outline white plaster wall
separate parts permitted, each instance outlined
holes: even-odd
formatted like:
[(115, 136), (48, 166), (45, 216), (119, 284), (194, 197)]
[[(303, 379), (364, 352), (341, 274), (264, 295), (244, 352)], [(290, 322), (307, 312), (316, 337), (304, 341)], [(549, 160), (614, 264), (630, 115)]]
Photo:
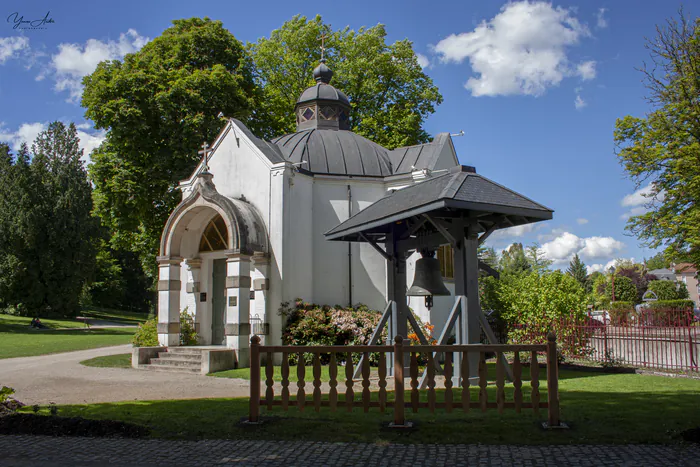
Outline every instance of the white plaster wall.
[(314, 215), (313, 206), (314, 178), (295, 171), (290, 171), (286, 184), (288, 195), (286, 201), (286, 218), (284, 237), (285, 246), (284, 251), (285, 275), (283, 301), (292, 301), (297, 298), (301, 298), (307, 301), (314, 301), (314, 277), (312, 273), (314, 249)]
[(323, 234), (349, 217), (348, 192), (348, 184), (351, 188), (352, 198), (351, 213), (355, 214), (362, 209), (385, 195), (383, 180), (372, 181), (347, 179), (338, 180), (315, 177), (313, 191), (313, 228), (312, 232), (313, 246), (312, 266), (313, 270), (313, 301), (322, 304), (335, 304), (348, 305), (350, 297), (349, 291), (352, 286), (352, 305), (363, 303), (374, 309), (383, 309), (386, 302), (386, 269), (385, 260), (369, 246), (365, 245), (352, 244), (352, 282), (349, 281), (349, 266), (348, 243), (327, 241)]

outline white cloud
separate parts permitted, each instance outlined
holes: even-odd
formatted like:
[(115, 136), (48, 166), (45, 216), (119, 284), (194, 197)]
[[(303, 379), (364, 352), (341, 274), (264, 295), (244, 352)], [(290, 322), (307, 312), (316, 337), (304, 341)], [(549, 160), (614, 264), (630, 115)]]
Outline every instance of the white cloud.
[[(28, 144), (30, 151), (33, 143), (39, 133), (47, 129), (48, 123), (35, 122), (33, 123), (24, 123), (14, 132), (8, 130), (0, 126), (0, 140), (8, 143), (14, 151), (18, 151), (23, 143)], [(104, 130), (93, 130), (90, 124), (87, 123), (77, 124), (77, 135), (80, 140), (79, 145), (84, 152), (82, 160), (87, 165), (91, 162), (90, 157), (91, 152), (96, 148), (105, 140), (106, 134)]]
[(614, 257), (626, 247), (623, 243), (611, 237), (603, 237), (595, 236), (582, 238), (570, 232), (562, 232), (553, 239), (545, 243), (541, 247), (547, 258), (553, 261), (554, 267), (565, 267), (576, 253), (585, 261), (591, 261)]
[(600, 263), (598, 263), (590, 265), (586, 265), (587, 273), (590, 274), (594, 272), (600, 272), (604, 273), (608, 271), (610, 267), (614, 265), (615, 261), (614, 259), (613, 259), (604, 264)]
[(587, 106), (587, 102), (579, 95), (581, 94), (577, 94), (574, 102), (575, 106), (576, 109), (579, 110)]
[[(475, 96), (487, 96), (520, 94), (538, 96), (543, 94), (549, 86), (557, 86), (565, 77), (579, 75), (578, 66), (572, 66), (567, 56), (567, 49), (577, 44), (580, 39), (591, 35), (589, 29), (575, 17), (572, 9), (553, 7), (550, 3), (521, 1), (506, 4), (494, 18), (484, 21), (472, 31), (448, 36), (433, 47), (443, 63), (460, 63), (468, 58), (472, 69), (477, 76), (470, 77), (465, 86)], [(596, 62), (585, 62), (584, 69), (588, 77)]]
[(599, 8), (597, 15), (597, 27), (602, 29), (607, 27), (608, 26), (608, 22), (604, 15), (607, 10), (606, 8)]
[(422, 69), (429, 68), (430, 66), (430, 61), (428, 57), (420, 53), (416, 53), (417, 60)]
[[(94, 71), (99, 63), (106, 60), (122, 59), (126, 54), (136, 52), (151, 39), (139, 35), (135, 29), (129, 29), (126, 33), (122, 33), (118, 40), (109, 40), (105, 42), (95, 39), (89, 39), (84, 45), (65, 43), (59, 45), (59, 52), (51, 57), (51, 65), (56, 83), (54, 89), (60, 92), (68, 91), (70, 95), (68, 102), (78, 102), (82, 94), (82, 78)], [(38, 79), (43, 75), (39, 75)]]
[(653, 204), (658, 201), (661, 202), (664, 200), (664, 191), (657, 193), (652, 183), (649, 183), (648, 185), (639, 189), (633, 193), (625, 196), (621, 201), (621, 207), (631, 208), (619, 217), (623, 220), (627, 220), (628, 218), (646, 213)]
[(579, 218), (575, 221), (580, 225), (584, 225), (590, 222), (588, 221), (590, 220), (583, 218)]
[(541, 223), (531, 223), (497, 230), (486, 240), (489, 245), (499, 244), (503, 240), (512, 240), (510, 239), (521, 237), (538, 229), (541, 227)]
[(0, 65), (4, 64), (9, 59), (17, 57), (19, 52), (29, 48), (29, 39), (21, 36), (10, 37), (0, 38)]
[(576, 72), (584, 81), (593, 80), (596, 76), (596, 61), (589, 61), (582, 62), (576, 66)]

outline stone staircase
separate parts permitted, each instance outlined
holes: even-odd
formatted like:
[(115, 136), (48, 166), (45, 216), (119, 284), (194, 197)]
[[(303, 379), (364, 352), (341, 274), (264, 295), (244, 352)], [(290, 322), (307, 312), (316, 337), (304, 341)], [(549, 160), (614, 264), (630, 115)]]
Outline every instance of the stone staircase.
[(162, 352), (158, 352), (158, 358), (151, 358), (149, 364), (140, 365), (140, 367), (146, 370), (166, 372), (173, 372), (195, 374), (202, 374), (202, 349), (187, 347), (170, 347)]

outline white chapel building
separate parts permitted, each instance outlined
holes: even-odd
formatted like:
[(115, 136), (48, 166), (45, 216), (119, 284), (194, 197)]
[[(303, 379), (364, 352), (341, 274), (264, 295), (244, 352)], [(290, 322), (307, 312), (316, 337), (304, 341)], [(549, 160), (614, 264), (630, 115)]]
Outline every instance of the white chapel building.
[[(406, 187), (459, 164), (450, 135), (442, 132), (431, 143), (388, 150), (349, 130), (349, 118), (352, 106), (345, 94), (331, 85), (332, 71), (323, 62), (313, 71), (316, 84), (303, 92), (295, 105), (297, 131), (268, 142), (257, 138), (238, 120), (230, 119), (212, 145), (209, 160), (200, 163), (189, 178), (181, 182), (182, 200), (171, 215), (163, 231), (159, 252), (158, 313), (158, 336), (162, 346), (177, 346), (179, 342), (179, 313), (186, 308), (192, 314), (202, 344), (235, 348), (239, 367), (248, 365), (248, 344), (252, 333), (267, 328), (264, 343), (280, 345), (284, 319), (278, 312), (281, 303), (299, 298), (317, 304), (342, 305), (363, 303), (376, 310), (383, 310), (387, 302), (387, 268), (385, 259), (369, 244), (325, 241), (324, 233), (386, 195), (389, 191)], [(410, 306), (425, 320), (433, 321), (419, 299)], [(408, 260), (407, 281), (412, 282), (414, 261)]]

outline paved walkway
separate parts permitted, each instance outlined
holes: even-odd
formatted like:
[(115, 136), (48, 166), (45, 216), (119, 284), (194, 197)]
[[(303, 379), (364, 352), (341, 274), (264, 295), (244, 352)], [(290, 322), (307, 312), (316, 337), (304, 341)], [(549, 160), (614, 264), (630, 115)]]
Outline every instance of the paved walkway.
[(80, 361), (100, 356), (131, 353), (131, 345), (116, 346), (40, 356), (0, 359), (0, 384), (16, 389), (15, 399), (27, 404), (46, 404), (50, 402), (65, 404), (142, 400), (185, 399), (219, 397), (243, 397), (249, 395), (249, 383), (244, 380), (219, 378), (194, 375), (157, 372), (143, 370), (112, 368), (96, 368), (79, 365)]
[(90, 467), (105, 466), (161, 466), (178, 467), (201, 466), (418, 466), (460, 466), (464, 465), (497, 466), (689, 466), (700, 466), (700, 448), (696, 446), (658, 446), (642, 445), (620, 446), (588, 446), (584, 445), (542, 446), (431, 445), (382, 445), (338, 443), (230, 440), (182, 441), (142, 440), (0, 436), (0, 466), (54, 466), (58, 467), (79, 466)]

